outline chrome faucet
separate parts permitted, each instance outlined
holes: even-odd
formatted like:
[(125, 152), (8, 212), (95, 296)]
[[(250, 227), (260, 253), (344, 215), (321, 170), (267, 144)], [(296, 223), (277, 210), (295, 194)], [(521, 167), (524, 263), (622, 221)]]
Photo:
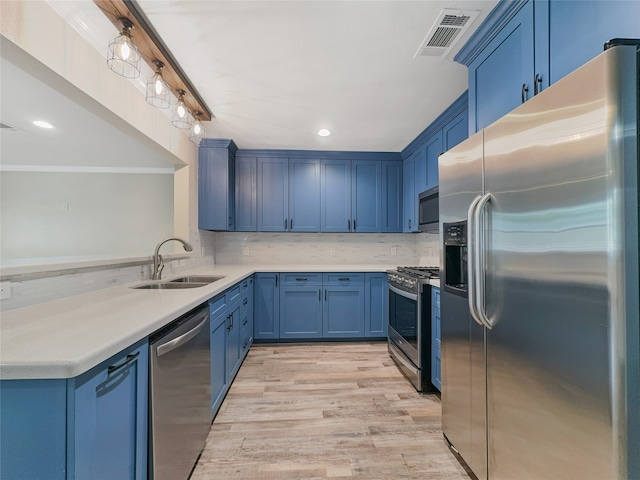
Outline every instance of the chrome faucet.
[(162, 257), (159, 253), (161, 246), (166, 242), (174, 240), (180, 242), (183, 246), (185, 251), (190, 252), (194, 249), (189, 242), (178, 237), (169, 237), (158, 244), (155, 250), (153, 258), (153, 269), (152, 280), (160, 280), (162, 271), (164, 267)]

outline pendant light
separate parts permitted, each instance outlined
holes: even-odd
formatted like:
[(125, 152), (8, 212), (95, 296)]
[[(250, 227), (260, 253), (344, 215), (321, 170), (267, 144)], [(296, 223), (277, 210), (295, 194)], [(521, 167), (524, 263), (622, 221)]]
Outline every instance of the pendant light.
[(171, 95), (171, 90), (163, 78), (161, 70), (165, 66), (160, 60), (154, 60), (153, 63), (155, 64), (156, 68), (155, 74), (149, 79), (146, 85), (146, 101), (152, 105), (159, 108), (169, 108), (171, 103), (170, 99)]
[(202, 113), (199, 111), (194, 111), (194, 115), (195, 119), (190, 129), (189, 136), (190, 140), (197, 145), (201, 142), (201, 140), (205, 138), (205, 131), (204, 127), (200, 121), (199, 117)]
[(176, 127), (183, 129), (190, 129), (193, 122), (193, 117), (190, 111), (184, 102), (184, 96), (186, 92), (180, 88), (177, 92), (179, 96), (178, 102), (176, 104), (173, 109), (171, 117), (171, 124)]
[(136, 46), (132, 43), (131, 31), (133, 24), (128, 18), (123, 17), (118, 19), (123, 27), (122, 33), (110, 43), (108, 48), (107, 63), (108, 67), (116, 73), (126, 78), (138, 78), (140, 74), (141, 57)]

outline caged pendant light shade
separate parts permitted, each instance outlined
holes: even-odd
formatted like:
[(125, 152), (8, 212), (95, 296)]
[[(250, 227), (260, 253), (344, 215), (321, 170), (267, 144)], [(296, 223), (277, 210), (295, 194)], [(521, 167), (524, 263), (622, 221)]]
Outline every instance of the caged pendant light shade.
[(205, 131), (204, 127), (200, 121), (199, 117), (202, 113), (198, 111), (195, 111), (194, 114), (195, 119), (190, 129), (189, 136), (190, 140), (198, 146), (201, 140), (205, 138)]
[(110, 69), (116, 73), (126, 78), (138, 78), (140, 75), (141, 57), (135, 45), (133, 44), (131, 36), (132, 22), (127, 18), (123, 17), (118, 19), (123, 27), (121, 34), (109, 43), (107, 58), (107, 64)]
[(183, 129), (190, 129), (192, 124), (194, 120), (188, 107), (185, 105), (183, 97), (186, 92), (180, 89), (181, 90), (177, 90), (179, 97), (178, 101), (174, 107), (172, 112), (171, 119), (171, 124), (176, 127)]
[(146, 101), (156, 107), (165, 109), (170, 107), (171, 103), (171, 90), (163, 78), (161, 69), (164, 67), (164, 64), (158, 60), (153, 60), (156, 67), (156, 72), (148, 81), (146, 85)]

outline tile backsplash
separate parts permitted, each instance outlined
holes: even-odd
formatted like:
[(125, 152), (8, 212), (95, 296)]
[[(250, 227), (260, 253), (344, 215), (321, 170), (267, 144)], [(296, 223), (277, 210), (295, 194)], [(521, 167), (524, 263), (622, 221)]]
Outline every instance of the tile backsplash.
[(347, 265), (368, 264), (393, 265), (438, 264), (438, 235), (415, 234), (319, 233), (293, 233), (217, 232), (209, 235), (207, 240), (213, 242), (216, 264), (310, 264), (314, 265), (333, 264), (343, 264)]

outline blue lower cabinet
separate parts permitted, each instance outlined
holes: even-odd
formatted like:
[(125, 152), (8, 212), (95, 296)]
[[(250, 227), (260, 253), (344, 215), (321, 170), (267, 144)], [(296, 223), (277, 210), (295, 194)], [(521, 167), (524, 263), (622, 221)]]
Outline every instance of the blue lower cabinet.
[(66, 412), (67, 402), (67, 381), (62, 379), (53, 380), (4, 380), (0, 382), (0, 396), (1, 400), (0, 417), (0, 479), (29, 480), (36, 479), (59, 480), (67, 479), (66, 472), (67, 455), (66, 442), (67, 420)]
[[(228, 320), (226, 310), (215, 316), (210, 316), (210, 333), (211, 377), (212, 403), (211, 408), (213, 417), (217, 412), (223, 400), (226, 393), (228, 384), (226, 343), (228, 328)], [(210, 313), (214, 312), (215, 298), (210, 304)], [(220, 296), (224, 302), (224, 294)]]
[(229, 308), (227, 319), (227, 338), (226, 353), (227, 357), (226, 361), (228, 382), (231, 383), (237, 372), (240, 366), (241, 360), (241, 342), (242, 320), (240, 312), (240, 302), (239, 302)]
[(283, 285), (280, 290), (280, 305), (281, 309), (280, 318), (280, 339), (308, 338), (322, 338), (322, 303), (321, 299), (322, 291), (322, 284), (300, 286), (296, 285)]
[(431, 340), (431, 379), (434, 386), (439, 390), (441, 390), (441, 358), (440, 354), (441, 342), (440, 299), (440, 289), (436, 287), (431, 287)]
[(387, 337), (388, 327), (388, 290), (387, 275), (384, 273), (365, 273), (365, 293), (364, 297), (365, 303), (365, 331), (364, 333), (366, 337)]
[(147, 427), (148, 345), (145, 340), (129, 348), (74, 379), (38, 380), (7, 380), (0, 382), (2, 401), (0, 434), (2, 458), (0, 465), (0, 478), (15, 479), (106, 479), (142, 480), (147, 478)]
[(365, 329), (364, 298), (364, 285), (353, 285), (341, 286), (324, 286), (323, 329), (323, 338), (339, 338), (364, 337)]
[(70, 425), (75, 427), (68, 430), (73, 443), (73, 479), (147, 479), (147, 423), (148, 347), (146, 343), (139, 348), (130, 350), (111, 360), (105, 365), (92, 370), (76, 379), (74, 387), (69, 393), (74, 395), (73, 416), (69, 418)]
[(265, 340), (278, 339), (280, 332), (280, 318), (279, 273), (255, 273), (254, 292), (254, 340)]

